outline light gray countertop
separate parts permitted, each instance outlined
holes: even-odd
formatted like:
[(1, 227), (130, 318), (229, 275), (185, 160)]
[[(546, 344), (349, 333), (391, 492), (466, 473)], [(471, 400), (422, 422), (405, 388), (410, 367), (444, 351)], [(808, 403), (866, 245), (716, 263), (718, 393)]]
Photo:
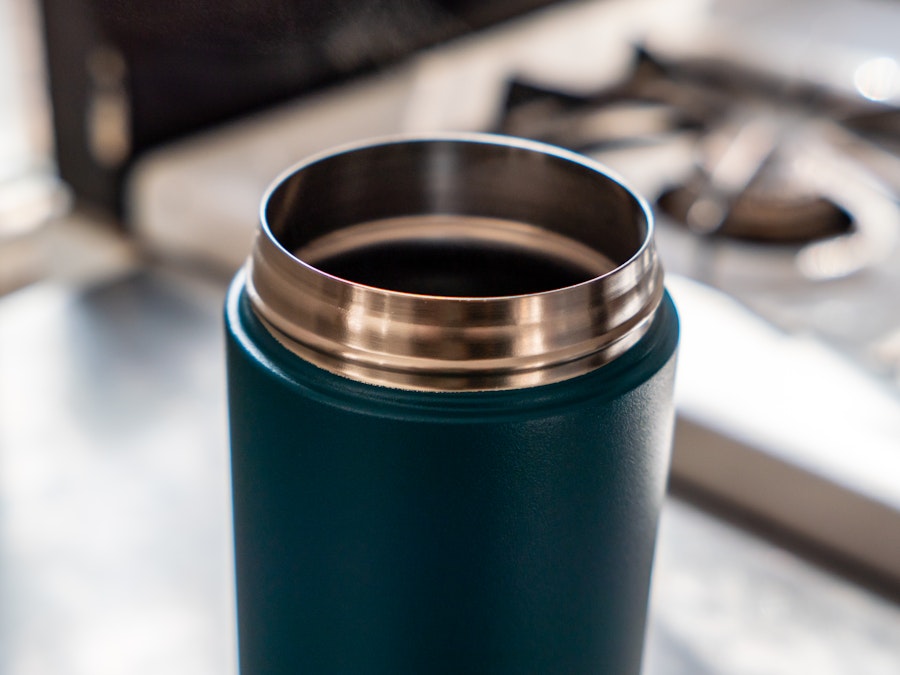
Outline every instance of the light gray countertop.
[[(227, 280), (139, 264), (90, 283), (42, 281), (0, 299), (0, 671), (8, 675), (219, 674), (236, 671), (230, 527), (229, 477), (220, 309)], [(647, 675), (775, 675), (791, 673), (894, 675), (900, 662), (900, 608), (890, 601), (813, 566), (793, 554), (673, 497), (664, 509), (654, 579), (646, 667)]]

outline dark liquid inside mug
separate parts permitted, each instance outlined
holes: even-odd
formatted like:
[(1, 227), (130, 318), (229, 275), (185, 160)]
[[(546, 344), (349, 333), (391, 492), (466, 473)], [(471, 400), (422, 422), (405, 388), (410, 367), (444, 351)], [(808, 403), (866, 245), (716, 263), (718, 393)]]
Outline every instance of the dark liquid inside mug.
[(373, 287), (423, 295), (470, 297), (512, 296), (537, 293), (582, 283), (592, 277), (589, 271), (562, 260), (545, 257), (532, 251), (493, 245), (449, 242), (411, 241), (402, 243), (376, 245), (338, 255), (316, 263), (319, 269), (329, 274)]

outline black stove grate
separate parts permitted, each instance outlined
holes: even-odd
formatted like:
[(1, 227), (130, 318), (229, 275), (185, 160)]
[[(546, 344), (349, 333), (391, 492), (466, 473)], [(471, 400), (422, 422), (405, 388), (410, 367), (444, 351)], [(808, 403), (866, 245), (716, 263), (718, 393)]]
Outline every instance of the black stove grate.
[(819, 156), (824, 149), (885, 182), (888, 198), (896, 201), (900, 193), (900, 111), (896, 107), (838, 94), (810, 83), (786, 81), (716, 59), (664, 60), (644, 49), (637, 49), (631, 70), (616, 84), (587, 94), (568, 92), (516, 79), (510, 83), (498, 131), (549, 142), (587, 154), (658, 143), (685, 135), (691, 139), (696, 156), (692, 173), (681, 183), (667, 186), (653, 197), (662, 212), (698, 234), (777, 244), (799, 244), (851, 234), (863, 227), (862, 215), (827, 188), (815, 184), (793, 170), (798, 162)]

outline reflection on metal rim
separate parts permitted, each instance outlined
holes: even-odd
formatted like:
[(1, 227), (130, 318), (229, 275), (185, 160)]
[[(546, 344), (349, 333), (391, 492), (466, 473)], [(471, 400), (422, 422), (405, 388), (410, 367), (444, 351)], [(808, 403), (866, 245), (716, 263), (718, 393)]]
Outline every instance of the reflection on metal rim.
[(275, 337), (295, 353), (325, 369), (363, 382), (399, 388), (444, 391), (504, 389), (547, 384), (585, 373), (623, 353), (644, 335), (663, 294), (662, 275), (652, 239), (652, 219), (647, 205), (601, 167), (576, 154), (538, 143), (497, 136), (461, 134), (381, 140), (335, 151), (300, 164), (274, 184), (263, 205), (262, 226), (248, 265), (248, 293), (254, 310)]

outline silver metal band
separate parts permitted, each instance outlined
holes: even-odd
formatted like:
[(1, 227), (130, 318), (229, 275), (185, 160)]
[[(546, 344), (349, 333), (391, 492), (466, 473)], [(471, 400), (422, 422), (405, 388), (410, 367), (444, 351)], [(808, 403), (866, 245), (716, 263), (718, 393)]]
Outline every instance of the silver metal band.
[[(653, 242), (651, 212), (645, 203), (601, 167), (579, 155), (538, 143), (491, 135), (451, 134), (387, 139), (344, 148), (312, 158), (293, 168), (273, 185), (262, 205), (261, 226), (248, 266), (247, 288), (254, 311), (278, 340), (301, 357), (332, 372), (364, 382), (405, 389), (455, 391), (520, 388), (559, 381), (588, 372), (621, 354), (644, 335), (663, 294), (662, 273)], [(390, 250), (406, 247), (414, 271), (374, 269), (375, 276), (390, 271), (391, 283), (372, 283), (365, 269), (337, 275), (329, 266), (343, 256)], [(460, 250), (455, 269), (468, 278), (462, 292), (433, 292), (420, 268), (434, 256), (443, 266), (442, 250)], [(514, 278), (496, 286), (490, 259), (469, 261), (465, 252), (484, 249), (509, 262)], [(528, 261), (539, 261), (567, 271), (563, 285), (541, 286)], [(393, 258), (382, 256), (373, 266), (394, 267)]]

